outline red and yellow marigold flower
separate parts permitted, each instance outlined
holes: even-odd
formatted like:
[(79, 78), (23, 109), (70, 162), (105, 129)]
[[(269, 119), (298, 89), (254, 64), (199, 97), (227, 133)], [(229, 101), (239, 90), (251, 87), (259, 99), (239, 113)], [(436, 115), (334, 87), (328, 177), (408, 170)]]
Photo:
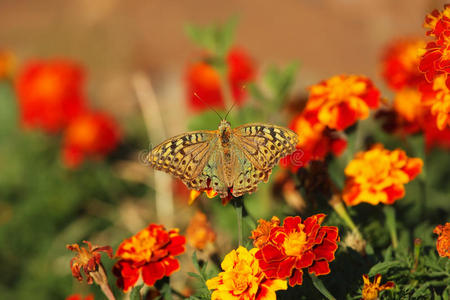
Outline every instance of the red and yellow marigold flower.
[(30, 128), (39, 128), (51, 133), (61, 130), (84, 110), (85, 106), (83, 91), (84, 74), (82, 68), (78, 65), (72, 62), (63, 60), (52, 60), (48, 61), (36, 61), (27, 63), (18, 75), (16, 82), (16, 90), (20, 108), (21, 117), (21, 121), (24, 126)]
[(249, 300), (253, 299), (262, 300), (276, 300), (276, 290), (287, 290), (287, 284), (285, 280), (277, 279), (268, 279), (259, 266), (258, 260), (255, 257), (255, 253), (259, 250), (256, 248), (249, 250), (241, 246), (237, 250), (233, 250), (226, 255), (221, 265), (223, 272), (219, 273), (218, 276), (211, 279), (206, 282), (208, 289), (213, 290), (211, 300)]
[(216, 238), (216, 235), (213, 230), (210, 223), (208, 221), (207, 216), (199, 211), (198, 210), (192, 218), (190, 222), (186, 231), (186, 237), (187, 241), (190, 245), (196, 249), (201, 250), (205, 249), (207, 245), (214, 242)]
[(384, 284), (380, 286), (382, 276), (379, 274), (375, 275), (374, 279), (374, 283), (370, 282), (368, 275), (364, 274), (363, 276), (364, 286), (362, 292), (362, 300), (375, 300), (380, 299), (379, 297), (379, 293), (384, 290), (391, 289), (395, 286), (394, 282), (390, 281), (389, 281)]
[(337, 242), (339, 239), (338, 232), (338, 228), (333, 226), (320, 226), (326, 216), (323, 214), (318, 214), (305, 219), (303, 223), (299, 216), (285, 218), (282, 226), (278, 226), (271, 229), (267, 243), (256, 252), (255, 256), (259, 261), (259, 265), (267, 277), (273, 279), (285, 279), (289, 278), (289, 285), (293, 286), (302, 284), (303, 276), (303, 269), (308, 267), (308, 272), (317, 275), (325, 275), (330, 273), (329, 263), (335, 259), (335, 252), (338, 247)]
[(382, 74), (389, 87), (394, 90), (399, 91), (405, 88), (415, 88), (417, 84), (424, 80), (423, 74), (419, 71), (418, 67), (420, 59), (419, 50), (420, 49), (425, 47), (425, 41), (420, 39), (410, 38), (408, 39), (395, 40), (388, 46), (382, 60), (382, 67), (383, 69)]
[(365, 119), (369, 116), (369, 110), (379, 107), (380, 92), (369, 79), (363, 76), (345, 75), (338, 75), (314, 85), (309, 88), (310, 94), (305, 110), (317, 113), (317, 118), (319, 122), (331, 129), (343, 130), (352, 125), (358, 120)]
[(116, 148), (120, 139), (120, 135), (119, 128), (115, 120), (107, 114), (100, 112), (86, 112), (74, 119), (68, 126), (64, 133), (63, 151), (62, 154), (65, 165), (72, 168), (79, 166), (84, 160), (87, 157), (99, 158), (104, 156)]
[(432, 231), (439, 236), (438, 237), (436, 244), (436, 248), (438, 252), (439, 256), (444, 257), (450, 258), (450, 223), (448, 222), (444, 225), (439, 225)]
[[(208, 108), (202, 101), (206, 102), (211, 106), (221, 108), (225, 108), (220, 75), (217, 70), (205, 61), (201, 61), (191, 65), (188, 68), (186, 77), (187, 83), (187, 96), (189, 100), (189, 106), (194, 110), (200, 111)], [(242, 104), (245, 99), (246, 93), (245, 89), (243, 88), (246, 83), (254, 79), (255, 75), (255, 67), (253, 61), (244, 50), (237, 48), (231, 49), (226, 58), (228, 70), (228, 82), (232, 97), (236, 104)]]
[[(445, 79), (444, 76), (439, 76), (434, 79), (432, 86), (432, 89), (434, 93), (432, 98), (429, 93), (425, 99), (425, 94), (422, 100), (425, 106), (429, 106), (432, 115), (436, 116), (436, 124), (439, 129), (442, 130), (447, 127), (450, 127), (450, 90), (445, 83)], [(422, 85), (422, 92), (425, 93), (426, 89), (425, 90)]]
[(250, 239), (253, 239), (253, 245), (257, 248), (262, 248), (268, 241), (270, 234), (272, 228), (277, 227), (280, 225), (280, 221), (278, 217), (274, 216), (273, 216), (271, 220), (267, 221), (262, 219), (258, 220), (259, 225), (256, 229), (251, 232), (251, 236)]
[(153, 286), (157, 280), (159, 280), (166, 276), (169, 276), (179, 269), (179, 263), (175, 256), (182, 254), (185, 250), (185, 237), (181, 236), (178, 229), (173, 229), (166, 231), (162, 225), (150, 224), (148, 227), (142, 230), (135, 235), (123, 241), (119, 246), (116, 255), (119, 259), (114, 266), (113, 271), (118, 278), (117, 282), (118, 286), (126, 292), (135, 285), (141, 276), (146, 285)]
[(421, 100), (422, 96), (417, 88), (404, 88), (396, 93), (393, 103), (393, 109), (395, 113), (395, 125), (396, 129), (405, 134), (410, 134), (419, 131), (422, 125), (423, 120), (426, 109), (423, 105)]
[(306, 111), (306, 110), (293, 119), (289, 127), (299, 135), (299, 142), (294, 153), (285, 157), (280, 160), (280, 165), (286, 167), (290, 167), (294, 173), (296, 171), (300, 168), (307, 166), (311, 160), (322, 160), (330, 153), (336, 155), (340, 155), (345, 150), (347, 143), (346, 139), (341, 136), (337, 131), (329, 129), (323, 124), (318, 121), (316, 112)]
[[(101, 247), (97, 246), (93, 246), (88, 240), (83, 242), (87, 244), (88, 248), (84, 248), (76, 244), (67, 245), (66, 248), (70, 250), (78, 253), (70, 262), (70, 266), (72, 271), (72, 275), (81, 282), (83, 281), (83, 277), (81, 274), (81, 270), (83, 270), (85, 274), (87, 283), (92, 284), (95, 278), (97, 284), (99, 276), (95, 276), (97, 272), (101, 276), (106, 276), (102, 267), (101, 266), (101, 252), (106, 253), (112, 259), (112, 248), (109, 246), (105, 246)], [(98, 269), (102, 269), (100, 273)], [(106, 283), (107, 281), (105, 278), (104, 280)]]
[(343, 199), (347, 205), (352, 206), (364, 202), (374, 205), (381, 203), (388, 204), (392, 204), (398, 199), (402, 198), (405, 192), (404, 185), (416, 177), (421, 171), (423, 163), (420, 158), (411, 158), (407, 157), (404, 151), (399, 149), (392, 151), (386, 149), (380, 144), (376, 144), (370, 150), (357, 153), (354, 159), (348, 165), (345, 170), (347, 180), (343, 192)]
[(428, 29), (427, 35), (434, 37), (434, 41), (429, 42), (423, 50), (422, 49), (423, 54), (420, 61), (419, 67), (420, 71), (424, 72), (426, 79), (430, 82), (438, 75), (442, 75), (446, 81), (446, 85), (450, 88), (450, 81), (447, 76), (450, 71), (450, 6), (446, 5), (442, 12), (436, 10), (426, 16), (425, 20), (424, 27)]

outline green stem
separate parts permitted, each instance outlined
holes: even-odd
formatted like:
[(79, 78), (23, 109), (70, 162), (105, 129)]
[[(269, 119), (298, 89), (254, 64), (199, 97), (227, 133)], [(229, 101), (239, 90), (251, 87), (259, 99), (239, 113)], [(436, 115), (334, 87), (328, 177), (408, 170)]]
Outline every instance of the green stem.
[(237, 218), (238, 232), (238, 241), (240, 247), (243, 243), (243, 229), (242, 225), (243, 213), (243, 201), (242, 197), (237, 197), (239, 198), (233, 198), (232, 200), (232, 204), (235, 209), (236, 214)]
[(309, 273), (308, 273), (316, 289), (324, 296), (328, 299), (331, 300), (336, 300), (336, 299), (327, 289), (321, 280), (313, 274)]
[(392, 245), (395, 250), (398, 246), (398, 239), (396, 227), (396, 221), (395, 210), (393, 206), (391, 205), (385, 205), (383, 210), (384, 210), (385, 215), (386, 219), (386, 226), (388, 227), (391, 237)]

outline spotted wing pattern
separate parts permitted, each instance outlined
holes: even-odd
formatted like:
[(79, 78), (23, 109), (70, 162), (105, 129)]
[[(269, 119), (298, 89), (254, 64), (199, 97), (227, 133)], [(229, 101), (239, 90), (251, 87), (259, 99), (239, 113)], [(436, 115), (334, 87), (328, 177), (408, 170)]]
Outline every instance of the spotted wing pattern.
[(298, 142), (298, 137), (296, 133), (286, 128), (278, 126), (259, 123), (248, 124), (238, 127), (233, 130), (234, 153), (237, 155), (240, 162), (236, 167), (235, 172), (236, 173), (233, 185), (233, 196), (236, 197), (246, 193), (250, 193), (255, 191), (259, 182), (268, 180), (270, 174), (273, 167), (278, 163), (279, 159), (293, 152)]
[(169, 173), (182, 180), (188, 187), (199, 190), (206, 189), (207, 185), (206, 179), (200, 179), (203, 170), (217, 144), (217, 131), (200, 130), (181, 134), (165, 141), (154, 148), (150, 153), (148, 157), (149, 163), (156, 169)]

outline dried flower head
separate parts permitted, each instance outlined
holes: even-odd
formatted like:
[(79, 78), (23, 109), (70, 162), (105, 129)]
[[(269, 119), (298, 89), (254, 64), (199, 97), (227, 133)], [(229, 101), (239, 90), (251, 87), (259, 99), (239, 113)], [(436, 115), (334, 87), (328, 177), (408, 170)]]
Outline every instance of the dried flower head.
[[(104, 276), (104, 271), (101, 266), (101, 252), (106, 253), (112, 259), (112, 248), (109, 246), (105, 246), (101, 247), (97, 246), (93, 246), (89, 241), (82, 241), (88, 245), (88, 248), (84, 247), (84, 248), (76, 244), (67, 245), (66, 248), (72, 251), (77, 252), (77, 254), (70, 262), (71, 269), (72, 271), (72, 275), (80, 281), (83, 281), (83, 277), (81, 274), (81, 270), (83, 270), (86, 276), (86, 280), (88, 284), (92, 284), (94, 280), (99, 284), (98, 279), (99, 279), (103, 282), (107, 282), (106, 278), (100, 278)], [(102, 270), (99, 271), (100, 267)]]

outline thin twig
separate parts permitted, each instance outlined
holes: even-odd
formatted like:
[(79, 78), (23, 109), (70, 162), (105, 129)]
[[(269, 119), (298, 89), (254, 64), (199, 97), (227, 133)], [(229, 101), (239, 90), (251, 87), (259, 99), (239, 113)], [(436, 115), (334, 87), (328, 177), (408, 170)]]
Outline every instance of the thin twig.
[[(132, 78), (132, 83), (140, 106), (147, 130), (148, 136), (150, 141), (154, 140), (160, 142), (164, 140), (167, 137), (159, 105), (150, 80), (146, 75), (140, 72), (135, 74)], [(156, 213), (159, 221), (164, 223), (167, 227), (173, 227), (173, 217), (174, 213), (173, 196), (171, 185), (171, 177), (167, 174), (160, 172), (154, 178), (154, 183), (156, 207)]]

